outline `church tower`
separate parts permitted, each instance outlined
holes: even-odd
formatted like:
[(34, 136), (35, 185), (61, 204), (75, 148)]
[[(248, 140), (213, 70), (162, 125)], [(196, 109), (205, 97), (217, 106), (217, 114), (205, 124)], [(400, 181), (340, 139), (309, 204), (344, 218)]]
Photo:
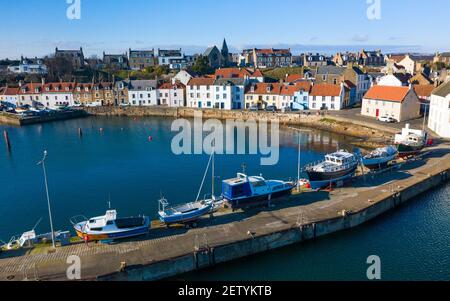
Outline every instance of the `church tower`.
[(223, 58), (222, 65), (223, 66), (225, 67), (229, 65), (229, 50), (225, 39), (224, 39), (221, 51), (222, 57)]

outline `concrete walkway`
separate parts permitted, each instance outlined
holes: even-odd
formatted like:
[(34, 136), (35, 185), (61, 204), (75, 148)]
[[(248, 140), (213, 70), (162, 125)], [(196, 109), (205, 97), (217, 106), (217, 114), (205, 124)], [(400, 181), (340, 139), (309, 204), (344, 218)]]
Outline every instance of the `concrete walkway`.
[(430, 150), (423, 160), (407, 164), (400, 170), (365, 178), (355, 179), (350, 187), (341, 188), (331, 192), (310, 192), (291, 197), (283, 201), (276, 203), (275, 207), (265, 210), (259, 209), (218, 216), (211, 220), (206, 219), (200, 223), (201, 229), (152, 230), (149, 236), (136, 240), (122, 242), (110, 245), (90, 243), (85, 243), (58, 248), (55, 253), (31, 254), (7, 258), (7, 253), (0, 254), (0, 280), (66, 280), (67, 259), (71, 254), (81, 257), (81, 275), (83, 279), (96, 279), (96, 277), (118, 272), (124, 267), (149, 265), (158, 262), (163, 262), (191, 254), (205, 246), (212, 247), (226, 245), (256, 237), (290, 229), (309, 223), (342, 217), (342, 211), (359, 212), (395, 194), (397, 190), (408, 187), (427, 179), (430, 175), (450, 169), (450, 144), (444, 144)]

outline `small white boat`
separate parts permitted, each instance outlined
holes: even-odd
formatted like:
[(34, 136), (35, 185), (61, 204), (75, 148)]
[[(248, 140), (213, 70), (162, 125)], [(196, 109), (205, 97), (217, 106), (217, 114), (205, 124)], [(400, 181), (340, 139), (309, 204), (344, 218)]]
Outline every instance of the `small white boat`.
[(382, 148), (378, 148), (362, 158), (362, 162), (364, 166), (372, 170), (381, 169), (383, 169), (387, 167), (389, 162), (390, 162), (396, 159), (398, 154), (397, 148), (393, 146), (389, 146)]
[[(81, 216), (71, 218), (71, 222), (78, 236), (85, 241), (106, 241), (127, 238), (143, 235), (148, 233), (150, 229), (150, 218), (145, 216), (124, 218), (117, 218), (117, 210), (108, 210), (104, 216), (100, 216), (89, 219)], [(78, 221), (80, 217), (82, 220)]]

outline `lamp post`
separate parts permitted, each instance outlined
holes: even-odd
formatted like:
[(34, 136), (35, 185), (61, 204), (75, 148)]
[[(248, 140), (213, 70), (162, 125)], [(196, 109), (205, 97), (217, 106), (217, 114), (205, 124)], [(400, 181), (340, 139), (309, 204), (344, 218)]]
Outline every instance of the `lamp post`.
[(49, 195), (47, 178), (45, 166), (45, 161), (47, 157), (48, 154), (46, 150), (45, 152), (44, 150), (43, 159), (36, 164), (38, 165), (42, 165), (43, 169), (44, 177), (45, 182), (46, 194), (48, 205), (49, 216), (51, 231), (52, 242), (53, 248), (56, 248), (55, 243), (55, 235), (53, 225), (51, 209), (50, 200)]

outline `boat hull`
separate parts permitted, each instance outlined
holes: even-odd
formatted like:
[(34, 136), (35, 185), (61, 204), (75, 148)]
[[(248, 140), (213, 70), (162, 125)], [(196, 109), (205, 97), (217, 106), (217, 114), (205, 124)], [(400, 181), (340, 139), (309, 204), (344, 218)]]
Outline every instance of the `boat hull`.
[(415, 146), (402, 144), (398, 144), (397, 146), (398, 152), (399, 157), (404, 158), (404, 157), (413, 156), (419, 154), (420, 152), (424, 147), (424, 145), (419, 145)]
[(87, 242), (92, 241), (103, 241), (116, 240), (134, 237), (138, 236), (145, 235), (149, 232), (150, 228), (149, 227), (150, 225), (149, 218), (143, 226), (132, 229), (124, 229), (120, 231), (105, 233), (91, 233), (80, 230), (80, 228), (76, 226), (74, 227), (78, 237)]
[(341, 177), (332, 179), (331, 180), (311, 181), (309, 181), (311, 188), (311, 189), (315, 190), (330, 187), (330, 183), (331, 185), (335, 185), (337, 182), (344, 181), (344, 182), (349, 180), (354, 177), (355, 173), (356, 173), (356, 169), (351, 173), (347, 174)]
[(255, 206), (266, 204), (278, 198), (290, 195), (294, 186), (294, 185), (287, 188), (270, 194), (259, 195), (246, 197), (237, 199), (230, 199), (224, 196), (224, 198), (228, 204), (230, 204), (233, 209)]
[(167, 215), (165, 216), (160, 213), (159, 212), (159, 217), (160, 221), (166, 224), (180, 224), (192, 222), (197, 220), (201, 217), (207, 214), (212, 211), (213, 207), (213, 203), (211, 203), (211, 205), (188, 213), (175, 215)]
[(393, 161), (397, 156), (397, 154), (387, 157), (380, 158), (366, 159), (364, 157), (362, 161), (364, 166), (371, 170), (376, 170), (383, 169), (387, 168), (389, 162)]
[(347, 176), (352, 175), (356, 172), (357, 166), (357, 165), (354, 166), (343, 170), (332, 172), (323, 172), (307, 171), (307, 172), (310, 182), (333, 181), (339, 180)]

